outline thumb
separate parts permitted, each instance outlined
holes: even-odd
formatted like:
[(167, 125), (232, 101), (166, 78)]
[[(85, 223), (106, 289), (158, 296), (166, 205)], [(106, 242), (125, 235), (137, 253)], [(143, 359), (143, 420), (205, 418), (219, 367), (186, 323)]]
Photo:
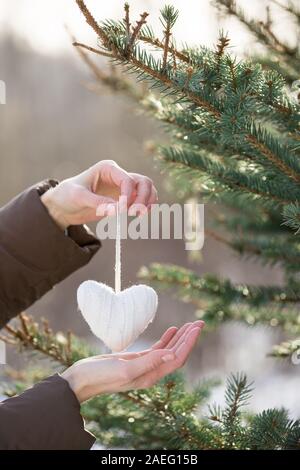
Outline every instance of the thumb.
[(149, 372), (153, 371), (158, 368), (163, 364), (167, 362), (171, 361), (175, 359), (175, 355), (172, 351), (164, 349), (165, 350), (158, 350), (152, 351), (142, 356), (132, 360), (129, 360), (127, 366), (127, 372), (130, 380), (133, 380), (142, 375)]

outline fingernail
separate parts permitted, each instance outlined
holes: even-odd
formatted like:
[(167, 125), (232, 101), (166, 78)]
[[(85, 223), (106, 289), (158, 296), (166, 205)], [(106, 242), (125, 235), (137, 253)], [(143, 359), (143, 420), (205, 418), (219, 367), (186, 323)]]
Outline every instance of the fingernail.
[(174, 360), (174, 355), (172, 354), (166, 354), (166, 355), (162, 357), (162, 361), (165, 362), (171, 361)]
[(203, 328), (205, 326), (205, 322), (201, 320), (197, 321), (194, 323), (196, 324), (201, 328)]

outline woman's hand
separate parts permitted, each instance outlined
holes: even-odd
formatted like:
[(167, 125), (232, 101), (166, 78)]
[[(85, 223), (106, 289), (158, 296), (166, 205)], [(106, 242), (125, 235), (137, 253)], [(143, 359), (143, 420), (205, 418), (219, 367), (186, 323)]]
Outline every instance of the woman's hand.
[(142, 213), (147, 211), (157, 200), (157, 191), (152, 182), (148, 177), (134, 173), (129, 173), (117, 165), (117, 163), (111, 160), (103, 160), (78, 175), (62, 181), (58, 186), (49, 190), (40, 197), (52, 217), (61, 228), (64, 229), (71, 225), (79, 225), (100, 219), (102, 215), (113, 213), (116, 201), (123, 195), (122, 199), (131, 210), (133, 215), (138, 212)]
[(193, 323), (187, 323), (179, 329), (172, 327), (167, 330), (158, 342), (153, 345), (151, 349), (136, 353), (126, 353), (97, 356), (81, 360), (76, 363), (60, 375), (67, 381), (77, 397), (80, 403), (85, 401), (99, 394), (122, 392), (129, 390), (147, 388), (153, 386), (155, 383), (168, 374), (183, 366), (192, 350), (204, 325), (204, 321), (197, 321)]

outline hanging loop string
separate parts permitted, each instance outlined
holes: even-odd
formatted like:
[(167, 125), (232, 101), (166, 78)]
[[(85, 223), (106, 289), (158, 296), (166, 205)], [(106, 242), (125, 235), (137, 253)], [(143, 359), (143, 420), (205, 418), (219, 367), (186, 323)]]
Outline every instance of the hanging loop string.
[(116, 294), (120, 293), (121, 289), (121, 237), (120, 216), (120, 211), (119, 200), (116, 205), (116, 230), (115, 251), (115, 290)]

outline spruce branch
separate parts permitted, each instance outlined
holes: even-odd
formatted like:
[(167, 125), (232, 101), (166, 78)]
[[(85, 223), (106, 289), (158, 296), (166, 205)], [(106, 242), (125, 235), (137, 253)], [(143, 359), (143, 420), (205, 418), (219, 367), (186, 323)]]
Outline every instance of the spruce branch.
[(300, 207), (298, 202), (294, 203), (292, 203), (285, 206), (284, 205), (283, 212), (284, 224), (294, 230), (295, 230), (295, 234), (299, 234), (300, 232)]
[(244, 435), (243, 428), (240, 424), (240, 420), (239, 420), (241, 408), (247, 405), (253, 390), (252, 385), (254, 384), (249, 384), (246, 375), (242, 373), (243, 374), (231, 375), (227, 380), (227, 385), (225, 393), (225, 398), (226, 406), (222, 414), (222, 422), (224, 427), (225, 441), (225, 445), (231, 448), (238, 447), (239, 441), (243, 441)]
[(132, 49), (136, 41), (143, 26), (144, 25), (146, 24), (146, 18), (150, 15), (146, 12), (145, 12), (140, 15), (140, 20), (136, 22), (136, 25), (132, 28), (132, 32), (130, 37), (128, 43), (127, 53), (130, 55), (132, 51)]
[(252, 393), (252, 384), (249, 384), (244, 374), (235, 374), (228, 378), (225, 394), (226, 406), (224, 410), (218, 405), (209, 407), (210, 414), (209, 418), (221, 432), (222, 440), (218, 447), (220, 449), (250, 449), (254, 450), (271, 449), (299, 449), (300, 445), (300, 424), (299, 420), (294, 421), (290, 419), (285, 409), (268, 409), (258, 414), (248, 417), (247, 421), (243, 423), (241, 410), (243, 406), (247, 405), (249, 399)]
[(247, 405), (252, 391), (252, 384), (248, 384), (247, 378), (245, 374), (241, 373), (242, 374), (232, 375), (227, 379), (227, 385), (225, 394), (226, 406), (225, 413), (224, 411), (225, 418), (230, 427), (233, 425), (238, 415), (239, 411), (241, 407)]
[(93, 61), (87, 52), (92, 52), (104, 56), (110, 56), (104, 52), (81, 43), (77, 42), (75, 37), (68, 31), (72, 41), (73, 47), (74, 45), (79, 56), (91, 72), (99, 84), (104, 86), (114, 92), (125, 92), (129, 97), (135, 101), (141, 101), (145, 96), (145, 92), (143, 89), (139, 89), (135, 86), (123, 75), (119, 74), (116, 66), (112, 65), (109, 72), (104, 71), (104, 69)]
[(86, 357), (89, 350), (78, 342), (73, 336), (71, 332), (54, 334), (47, 321), (42, 319), (41, 325), (37, 322), (29, 315), (25, 313), (21, 313), (18, 317), (17, 321), (4, 327), (5, 334), (1, 336), (1, 340), (20, 349), (25, 348), (25, 349), (38, 352), (67, 367), (71, 365), (77, 360)]
[(293, 5), (292, 1), (288, 1), (288, 3), (286, 4), (284, 4), (277, 0), (271, 0), (272, 2), (273, 3), (278, 6), (282, 9), (289, 13), (295, 17), (299, 25), (300, 25), (300, 10), (299, 10)]
[(287, 411), (284, 409), (272, 409), (265, 410), (252, 418), (250, 422), (250, 430), (248, 438), (250, 442), (250, 447), (255, 450), (270, 449), (279, 450), (284, 448), (287, 449), (299, 449), (300, 445), (300, 424), (299, 420), (295, 421), (290, 420)]
[[(169, 43), (167, 52), (171, 54), (171, 55), (179, 60), (188, 64), (191, 64), (191, 59), (185, 54), (181, 51), (177, 50), (174, 45), (170, 44)], [(151, 36), (148, 36), (144, 34), (140, 34), (139, 39), (144, 42), (152, 45), (159, 49), (166, 50), (166, 46), (165, 43), (158, 39)]]
[(233, 60), (230, 58), (228, 58), (228, 63), (230, 71), (232, 82), (232, 87), (234, 91), (235, 92), (236, 92), (238, 87), (237, 84), (237, 80), (235, 72), (235, 65), (234, 60)]
[(73, 46), (76, 47), (88, 50), (90, 52), (92, 52), (99, 55), (110, 58), (113, 58), (113, 55), (109, 54), (104, 51), (99, 50), (87, 45), (75, 41), (75, 42), (72, 43)]
[(130, 35), (130, 28), (131, 26), (129, 13), (130, 11), (130, 7), (128, 3), (126, 2), (124, 6), (125, 14), (124, 22), (125, 22), (127, 38), (127, 41), (129, 41)]
[(167, 147), (160, 147), (160, 154), (166, 162), (171, 162), (178, 168), (186, 167), (190, 171), (194, 170), (203, 173), (210, 175), (221, 184), (230, 189), (234, 190), (238, 193), (244, 192), (258, 197), (267, 201), (271, 199), (280, 205), (289, 203), (297, 198), (294, 192), (290, 192), (292, 200), (286, 199), (287, 194), (286, 190), (281, 192), (277, 186), (266, 180), (260, 180), (259, 175), (247, 175), (230, 168), (226, 167), (219, 162), (212, 161), (204, 152), (188, 151), (183, 148)]
[(88, 24), (94, 31), (99, 37), (103, 43), (104, 46), (109, 46), (109, 42), (108, 38), (93, 16), (89, 10), (86, 6), (84, 1), (82, 0), (75, 0), (79, 8), (83, 14)]
[(221, 322), (231, 320), (243, 322), (251, 326), (261, 323), (274, 327), (281, 327), (290, 333), (295, 334), (300, 334), (300, 319), (297, 306), (300, 302), (299, 287), (297, 283), (288, 287), (271, 286), (273, 287), (239, 284), (234, 284), (227, 279), (221, 280), (210, 274), (200, 275), (179, 266), (154, 263), (147, 267), (142, 267), (138, 274), (140, 278), (145, 279), (161, 290), (174, 290), (177, 298), (184, 302), (193, 304), (196, 308), (196, 316), (205, 320), (208, 327), (214, 328)]
[(291, 244), (291, 242), (287, 237), (280, 245), (276, 238), (275, 242), (268, 236), (259, 240), (253, 239), (246, 235), (236, 236), (231, 240), (230, 240), (211, 229), (206, 229), (205, 234), (214, 239), (222, 243), (243, 255), (259, 257), (262, 261), (273, 263), (287, 263), (291, 265), (297, 265), (300, 261), (300, 252), (296, 243), (296, 248), (287, 248), (287, 245)]
[[(242, 8), (238, 7), (238, 2), (230, 0), (214, 0), (214, 3), (219, 10), (223, 11), (226, 15), (235, 17), (258, 41), (260, 46), (262, 45), (266, 50), (254, 55), (255, 60), (260, 63), (263, 67), (275, 70), (285, 77), (285, 78), (290, 85), (299, 78), (300, 67), (299, 66), (299, 54), (300, 50), (298, 44), (297, 26), (300, 24), (300, 19), (299, 11), (293, 3), (289, 1), (285, 4), (276, 0), (271, 0), (275, 5), (280, 6), (282, 10), (288, 12), (289, 16), (285, 15), (285, 19), (289, 22), (290, 26), (295, 30), (295, 40), (293, 45), (288, 44), (288, 42), (280, 40), (278, 36), (274, 34), (273, 27), (273, 16), (269, 4), (266, 8), (266, 21), (260, 21), (254, 18), (248, 18), (245, 14)], [(296, 28), (293, 24), (295, 19), (297, 23)]]
[(287, 266), (291, 269), (297, 269), (300, 261), (300, 248), (298, 242), (295, 237), (291, 238), (290, 237), (280, 240), (277, 238), (264, 237), (256, 238), (252, 238), (244, 236), (244, 237), (240, 239), (236, 238), (232, 243), (232, 247), (241, 254), (247, 253), (262, 257), (261, 258), (263, 262), (274, 264), (279, 263)]
[[(135, 53), (128, 56), (127, 45), (124, 52), (117, 36), (120, 32), (119, 27), (114, 28), (114, 26), (109, 24), (101, 28), (102, 32), (100, 38), (104, 48), (113, 54), (116, 59), (125, 64), (129, 64), (135, 69), (150, 76), (167, 89), (175, 90), (187, 98), (193, 103), (209, 112), (218, 120), (222, 119), (223, 115), (216, 103), (212, 103), (207, 99), (203, 98), (199, 92), (195, 93), (191, 88), (190, 84), (192, 75), (194, 75), (193, 71), (190, 66), (187, 70), (185, 79), (182, 85), (176, 84), (176, 80), (168, 74), (161, 72), (152, 58), (146, 59), (145, 53), (137, 49)], [(250, 146), (256, 150), (282, 173), (297, 183), (300, 181), (300, 176), (298, 170), (299, 165), (295, 163), (294, 159), (287, 154), (287, 149), (282, 148), (278, 153), (273, 152), (272, 146), (268, 142), (268, 136), (265, 131), (263, 139), (261, 137), (262, 133), (252, 125), (252, 131), (245, 130), (245, 140)], [(145, 20), (142, 14), (140, 23), (139, 21), (136, 27), (139, 33), (142, 28), (141, 24)], [(82, 9), (83, 13), (87, 15), (86, 10)], [(138, 35), (133, 34), (135, 40)], [(236, 87), (236, 80), (232, 82)], [(87, 20), (91, 22), (90, 15)]]
[[(98, 24), (90, 13), (83, 0), (75, 0), (78, 6), (85, 17), (87, 22), (97, 34), (101, 40), (104, 47), (111, 51), (116, 59), (118, 59), (124, 62), (128, 60), (127, 56), (123, 57), (121, 53), (112, 42), (102, 28)], [(155, 70), (140, 61), (135, 56), (130, 57), (130, 61), (134, 66), (150, 75), (152, 77), (160, 81), (168, 87), (172, 88), (174, 85), (172, 81), (162, 73)], [(193, 101), (200, 106), (203, 107), (217, 116), (221, 114), (216, 110), (207, 102), (203, 100), (195, 94), (191, 92), (186, 92), (187, 96)], [(132, 34), (130, 44), (132, 43), (132, 37), (134, 34), (134, 40), (136, 39), (145, 21), (145, 17), (149, 14), (144, 13), (141, 15), (141, 19), (136, 25)], [(177, 91), (181, 91), (179, 87)]]
[[(296, 286), (287, 289), (279, 287), (254, 286), (243, 284), (233, 284), (228, 280), (221, 281), (214, 276), (208, 274), (200, 276), (194, 272), (175, 265), (152, 263), (148, 268), (144, 267), (139, 271), (139, 277), (154, 282), (156, 281), (169, 287), (189, 289), (191, 296), (201, 296), (202, 292), (214, 296), (220, 296), (223, 300), (227, 299), (224, 303), (232, 302), (239, 303), (246, 302), (250, 305), (256, 306), (272, 302), (280, 304), (291, 303), (291, 304), (300, 302), (300, 296)], [(185, 296), (188, 291), (183, 291)]]
[(248, 134), (246, 138), (251, 145), (255, 148), (263, 155), (280, 170), (289, 177), (297, 183), (300, 182), (300, 175), (296, 172), (274, 153), (271, 149), (252, 134)]
[(256, 21), (252, 19), (248, 19), (245, 15), (242, 9), (238, 7), (236, 1), (232, 0), (215, 0), (216, 5), (223, 8), (228, 14), (236, 17), (240, 22), (246, 26), (248, 30), (254, 34), (259, 40), (264, 42), (266, 46), (270, 47), (273, 50), (281, 54), (286, 54), (290, 56), (294, 56), (297, 52), (297, 48), (291, 48), (286, 44), (279, 40), (279, 39), (274, 33), (271, 29), (272, 22), (270, 17), (270, 13), (267, 9), (267, 21)]
[(293, 360), (293, 356), (295, 356), (294, 362), (298, 365), (300, 362), (300, 338), (295, 338), (297, 339), (293, 339), (286, 341), (283, 342), (278, 345), (274, 345), (269, 355), (275, 357), (280, 358), (284, 358), (284, 359), (288, 358)]
[(269, 39), (270, 44), (273, 44), (273, 46), (278, 52), (293, 56), (295, 55), (296, 50), (295, 48), (291, 48), (289, 47), (281, 41), (280, 40), (271, 29), (271, 24), (270, 20), (266, 22), (260, 21), (258, 23), (260, 26), (266, 37), (270, 38)]
[(151, 77), (159, 81), (169, 89), (175, 88), (180, 93), (187, 96), (192, 102), (210, 112), (216, 117), (220, 117), (220, 112), (213, 107), (210, 103), (204, 100), (199, 96), (195, 93), (189, 91), (187, 86), (192, 70), (190, 67), (188, 70), (187, 79), (184, 84), (183, 89), (175, 85), (174, 84), (171, 79), (167, 78), (164, 74), (155, 70), (144, 64), (136, 58), (132, 58), (131, 63), (139, 69), (146, 73)]
[(217, 58), (218, 68), (220, 68), (221, 63), (221, 59), (224, 55), (226, 49), (229, 45), (230, 41), (229, 37), (221, 31), (219, 37), (216, 47), (216, 54)]
[(161, 11), (161, 22), (164, 29), (164, 38), (163, 53), (162, 70), (166, 72), (168, 58), (168, 54), (170, 49), (170, 42), (172, 33), (171, 32), (175, 24), (178, 17), (179, 11), (174, 9), (174, 7), (170, 5), (166, 5)]

